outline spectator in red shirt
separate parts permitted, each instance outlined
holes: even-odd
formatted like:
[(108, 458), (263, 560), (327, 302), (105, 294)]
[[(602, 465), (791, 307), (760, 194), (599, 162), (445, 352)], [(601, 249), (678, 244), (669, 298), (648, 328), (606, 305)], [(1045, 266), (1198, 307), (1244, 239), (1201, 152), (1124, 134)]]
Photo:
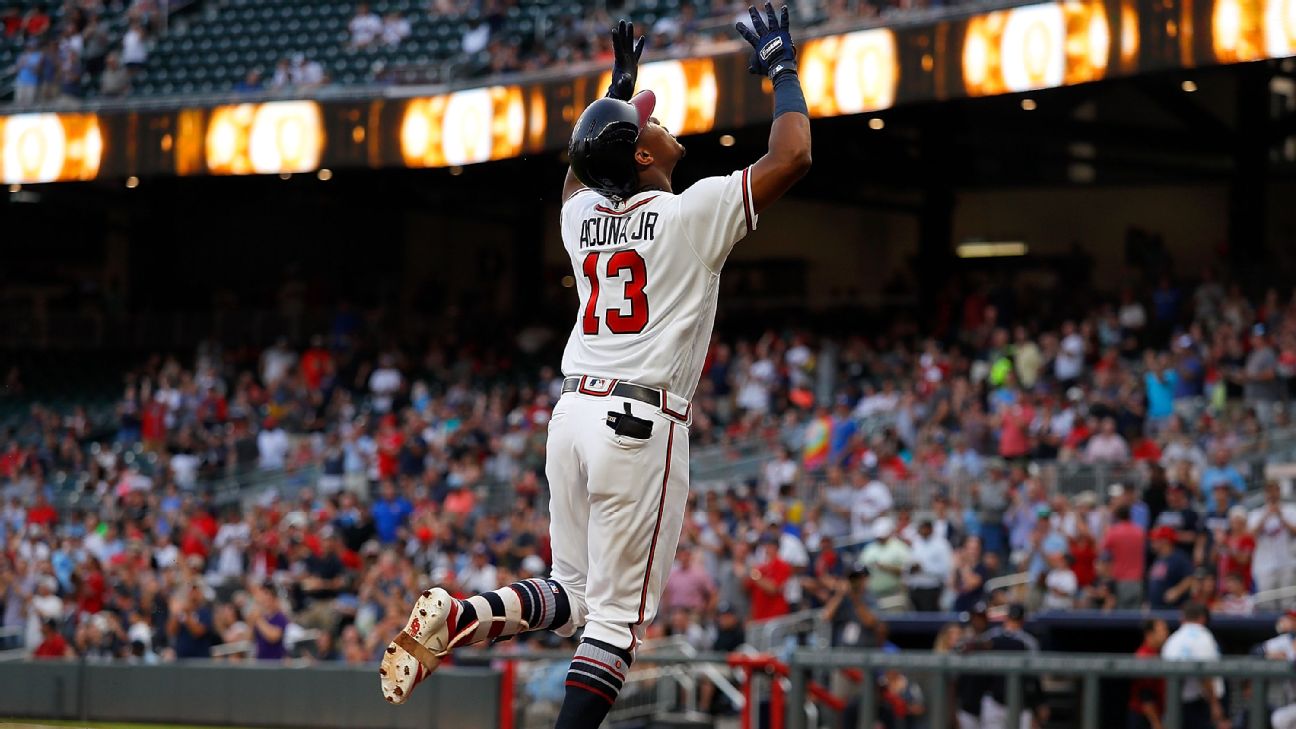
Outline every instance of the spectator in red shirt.
[(788, 614), (791, 611), (784, 595), (785, 584), (792, 574), (792, 568), (778, 557), (777, 542), (767, 539), (760, 545), (757, 556), (759, 562), (750, 572), (746, 582), (750, 595), (751, 610), (750, 619), (754, 621), (764, 620)]
[(1092, 584), (1096, 575), (1096, 569), (1095, 565), (1098, 554), (1096, 543), (1086, 526), (1082, 526), (1069, 542), (1070, 555), (1072, 559), (1071, 567), (1077, 581), (1077, 586), (1082, 589)]
[(22, 451), (17, 439), (10, 441), (6, 450), (3, 455), (0, 455), (0, 476), (8, 479), (12, 479), (16, 477), (27, 460), (27, 455)]
[(1244, 506), (1234, 506), (1229, 511), (1228, 531), (1217, 538), (1219, 578), (1222, 585), (1229, 575), (1238, 575), (1249, 592), (1252, 588), (1252, 572), (1251, 563), (1256, 547), (1256, 540), (1247, 528), (1248, 512)]
[(1115, 522), (1108, 528), (1101, 545), (1101, 551), (1110, 557), (1112, 578), (1116, 581), (1117, 609), (1136, 609), (1141, 606), (1143, 597), (1143, 584), (1146, 556), (1146, 535), (1143, 529), (1131, 521), (1129, 506), (1122, 505), (1116, 508), (1114, 515)]
[[(1140, 678), (1132, 681), (1130, 691), (1128, 728), (1133, 729), (1162, 729), (1162, 718), (1165, 708), (1165, 683), (1163, 679), (1149, 678)], [(1165, 620), (1151, 618), (1143, 622), (1144, 641), (1134, 654), (1139, 659), (1156, 659), (1160, 657), (1162, 647), (1170, 634)]]
[(40, 525), (48, 529), (58, 521), (58, 512), (48, 501), (43, 493), (38, 492), (36, 496), (35, 503), (27, 510), (27, 523)]
[(74, 653), (57, 628), (57, 621), (50, 619), (43, 622), (41, 628), (42, 641), (33, 652), (33, 657), (40, 659), (52, 659), (68, 657), (74, 657)]
[(319, 390), (325, 376), (332, 368), (332, 359), (331, 355), (324, 345), (324, 336), (316, 335), (312, 337), (310, 348), (302, 356), (300, 363), (301, 372), (310, 390)]

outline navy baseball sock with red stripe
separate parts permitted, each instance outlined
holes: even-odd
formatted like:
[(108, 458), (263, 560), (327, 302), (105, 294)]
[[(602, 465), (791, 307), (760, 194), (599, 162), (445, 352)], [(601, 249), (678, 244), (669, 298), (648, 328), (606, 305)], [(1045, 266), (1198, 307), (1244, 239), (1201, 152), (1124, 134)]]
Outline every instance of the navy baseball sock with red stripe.
[(554, 729), (598, 729), (607, 715), (622, 687), (632, 659), (628, 652), (599, 640), (583, 639), (576, 651), (567, 675), (564, 700)]
[(471, 633), (456, 645), (468, 645), (506, 638), (525, 632), (560, 628), (570, 621), (571, 613), (568, 596), (560, 584), (551, 580), (534, 578), (518, 582), (491, 592), (480, 594), (459, 602), (459, 613), (451, 630), (452, 637), (471, 629)]

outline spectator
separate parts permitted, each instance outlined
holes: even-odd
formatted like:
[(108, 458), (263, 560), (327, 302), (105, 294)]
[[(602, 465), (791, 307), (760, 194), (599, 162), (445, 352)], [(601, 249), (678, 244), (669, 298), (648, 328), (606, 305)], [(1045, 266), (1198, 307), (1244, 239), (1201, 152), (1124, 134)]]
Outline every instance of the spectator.
[(1150, 537), (1155, 557), (1148, 574), (1148, 590), (1151, 607), (1155, 609), (1170, 609), (1178, 607), (1186, 601), (1193, 584), (1193, 569), (1191, 560), (1176, 546), (1177, 533), (1173, 527), (1161, 526), (1151, 531)]
[[(1162, 718), (1165, 712), (1165, 683), (1162, 679), (1150, 678), (1139, 678), (1131, 681), (1129, 705), (1129, 729), (1163, 729)], [(1155, 659), (1161, 656), (1162, 649), (1169, 635), (1168, 627), (1165, 621), (1157, 618), (1147, 618), (1142, 623), (1143, 642), (1134, 654), (1137, 659)]]
[[(1180, 627), (1165, 640), (1161, 655), (1165, 660), (1178, 661), (1217, 661), (1220, 657), (1219, 647), (1206, 625), (1209, 615), (1207, 608), (1199, 603), (1189, 603), (1183, 607)], [(1217, 678), (1189, 678), (1184, 680), (1181, 690), (1183, 729), (1216, 729), (1225, 721), (1224, 706), (1224, 682)]]
[(1080, 588), (1075, 574), (1071, 567), (1071, 559), (1066, 553), (1054, 552), (1048, 555), (1049, 569), (1044, 578), (1044, 596), (1042, 602), (1042, 608), (1046, 610), (1069, 610), (1075, 607)]
[(779, 558), (777, 541), (766, 539), (758, 548), (756, 565), (748, 574), (747, 587), (750, 595), (751, 621), (759, 621), (788, 614), (790, 610), (785, 594), (785, 587), (792, 573), (791, 567)]
[(1102, 558), (1095, 561), (1095, 572), (1093, 580), (1090, 584), (1082, 588), (1082, 607), (1095, 610), (1109, 611), (1118, 608), (1118, 585), (1111, 575), (1112, 564), (1110, 559)]
[(107, 32), (101, 24), (98, 17), (92, 14), (80, 34), (82, 48), (81, 53), (86, 71), (93, 76), (98, 76), (104, 70), (106, 59), (111, 47), (111, 42)]
[(114, 51), (108, 54), (100, 79), (100, 94), (105, 97), (112, 98), (117, 98), (129, 95), (131, 88), (131, 80), (130, 73), (122, 66), (120, 54)]
[(851, 477), (856, 488), (850, 511), (851, 528), (850, 537), (857, 541), (869, 541), (877, 538), (876, 522), (891, 510), (894, 502), (889, 488), (878, 478), (870, 478), (856, 471)]
[(355, 48), (369, 48), (384, 33), (384, 24), (382, 19), (375, 13), (371, 11), (368, 3), (358, 3), (355, 16), (348, 22), (348, 30), (350, 34), (350, 45)]
[(408, 20), (401, 16), (399, 12), (391, 11), (383, 18), (381, 37), (384, 45), (393, 48), (399, 46), (411, 33), (411, 26)]
[(1246, 482), (1240, 471), (1230, 463), (1231, 453), (1226, 447), (1220, 446), (1211, 451), (1212, 463), (1201, 476), (1201, 486), (1206, 494), (1206, 511), (1215, 511), (1219, 508), (1214, 499), (1214, 490), (1217, 483), (1224, 482), (1231, 484), (1234, 490), (1240, 495), (1246, 491)]
[(45, 575), (35, 579), (35, 594), (30, 597), (27, 606), (27, 632), (26, 645), (31, 646), (39, 645), (48, 635), (44, 632), (46, 623), (50, 621), (62, 621), (64, 614), (64, 602), (56, 593), (58, 582), (53, 576)]
[(1255, 537), (1255, 547), (1252, 561), (1255, 590), (1262, 592), (1296, 584), (1296, 567), (1292, 559), (1292, 549), (1296, 541), (1296, 506), (1282, 503), (1280, 485), (1273, 480), (1265, 484), (1263, 505), (1251, 512), (1248, 521), (1248, 528)]
[(278, 419), (272, 416), (263, 423), (263, 428), (257, 437), (258, 463), (261, 470), (283, 470), (287, 465), (287, 459), (291, 446), (291, 441), (287, 433), (282, 427)]
[(373, 371), (369, 378), (368, 384), (372, 397), (373, 408), (376, 413), (383, 414), (391, 410), (395, 396), (403, 388), (403, 380), (400, 370), (395, 367), (395, 357), (390, 354), (385, 354), (380, 357), (379, 367)]
[(1235, 573), (1230, 573), (1223, 580), (1223, 591), (1216, 602), (1214, 608), (1219, 614), (1238, 615), (1252, 615), (1255, 610), (1255, 604), (1245, 585), (1241, 576)]
[(1115, 418), (1107, 417), (1102, 420), (1100, 431), (1092, 436), (1085, 447), (1085, 461), (1091, 463), (1124, 463), (1130, 461), (1130, 449), (1124, 438), (1117, 431)]
[(920, 521), (916, 534), (910, 540), (913, 562), (910, 573), (907, 578), (910, 599), (915, 610), (921, 612), (934, 612), (939, 610), (941, 596), (947, 576), (951, 573), (954, 562), (953, 550), (948, 541), (942, 536), (935, 534), (933, 524), (930, 520)]
[(1251, 350), (1247, 357), (1243, 371), (1235, 376), (1243, 385), (1245, 402), (1254, 409), (1262, 422), (1267, 424), (1272, 422), (1274, 405), (1283, 398), (1282, 382), (1277, 377), (1278, 358), (1269, 341), (1267, 328), (1264, 324), (1258, 323), (1252, 327)]
[(413, 510), (412, 506), (409, 501), (402, 496), (398, 496), (394, 484), (388, 480), (382, 485), (381, 498), (373, 504), (371, 512), (378, 539), (382, 544), (390, 544), (396, 542), (398, 535), (398, 530), (403, 529)]
[(77, 51), (70, 49), (62, 53), (58, 72), (59, 82), (59, 91), (61, 100), (65, 102), (74, 102), (82, 97), (83, 93), (82, 77), (83, 71), (80, 55)]
[(132, 21), (122, 38), (121, 47), (121, 59), (127, 69), (133, 76), (143, 69), (148, 59), (148, 52), (146, 31), (139, 21)]
[(676, 561), (666, 583), (662, 600), (662, 609), (668, 612), (683, 610), (695, 614), (706, 612), (714, 605), (716, 598), (715, 586), (707, 570), (696, 560), (694, 551), (686, 545), (677, 550)]
[(851, 572), (848, 579), (834, 579), (832, 595), (823, 609), (821, 617), (832, 626), (832, 647), (875, 647), (872, 639), (878, 620), (875, 613), (876, 604), (868, 584), (870, 576), (869, 569), (861, 567)]
[(1252, 569), (1252, 564), (1256, 548), (1256, 539), (1248, 528), (1248, 513), (1245, 507), (1239, 505), (1229, 509), (1227, 530), (1217, 534), (1214, 540), (1219, 575), (1222, 582), (1227, 586), (1229, 576), (1234, 575), (1238, 577), (1244, 589), (1249, 592), (1254, 584)]
[(41, 620), (41, 639), (32, 654), (32, 658), (43, 659), (70, 658), (77, 656), (75, 652), (60, 633), (58, 629), (58, 622), (54, 619)]
[(953, 606), (954, 612), (965, 612), (971, 610), (973, 606), (981, 602), (985, 593), (985, 583), (992, 576), (983, 559), (980, 538), (970, 536), (956, 555), (954, 570), (950, 578), (950, 590), (955, 596)]
[(251, 628), (255, 644), (255, 660), (282, 660), (288, 656), (285, 644), (285, 634), (289, 624), (288, 618), (280, 607), (277, 597), (269, 586), (255, 586), (253, 594), (253, 603), (247, 615), (247, 622)]
[(904, 587), (904, 578), (914, 564), (911, 548), (896, 533), (894, 520), (889, 517), (878, 517), (871, 527), (875, 538), (860, 554), (859, 565), (868, 569), (870, 576), (870, 595), (880, 604), (884, 601), (892, 602), (896, 608), (903, 609), (907, 602)]
[(14, 104), (21, 106), (33, 105), (37, 100), (42, 76), (42, 65), (44, 61), (44, 56), (37, 42), (35, 39), (28, 41), (25, 50), (18, 55), (14, 85)]
[(261, 69), (257, 68), (253, 68), (248, 70), (244, 78), (235, 85), (234, 90), (239, 93), (249, 94), (253, 94), (264, 90), (265, 85)]
[(1175, 483), (1168, 491), (1168, 508), (1160, 514), (1154, 527), (1166, 527), (1176, 532), (1175, 545), (1187, 558), (1194, 559), (1202, 529), (1200, 522), (1201, 516), (1190, 504), (1186, 487)]
[(166, 633), (173, 645), (175, 657), (179, 659), (202, 658), (210, 658), (212, 646), (220, 641), (215, 631), (212, 611), (208, 604), (201, 586), (195, 582), (180, 587), (177, 593), (170, 603), (166, 628)]

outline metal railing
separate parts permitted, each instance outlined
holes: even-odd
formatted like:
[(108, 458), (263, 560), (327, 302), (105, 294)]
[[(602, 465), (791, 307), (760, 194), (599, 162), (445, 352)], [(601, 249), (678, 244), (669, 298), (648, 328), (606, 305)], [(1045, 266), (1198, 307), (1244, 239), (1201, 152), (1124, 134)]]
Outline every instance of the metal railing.
[(1258, 610), (1265, 606), (1271, 605), (1276, 608), (1291, 604), (1296, 597), (1296, 586), (1286, 586), (1269, 590), (1258, 592), (1253, 595), (1254, 606)]
[[(1293, 676), (1287, 662), (1248, 658), (1227, 658), (1216, 661), (1174, 661), (1094, 654), (1062, 654), (984, 653), (968, 655), (936, 654), (925, 652), (836, 651), (830, 652), (799, 650), (790, 658), (786, 729), (814, 729), (802, 709), (810, 698), (810, 674), (815, 671), (861, 670), (866, 677), (876, 670), (895, 669), (910, 674), (926, 674), (934, 677), (927, 701), (927, 715), (937, 717), (948, 716), (948, 683), (961, 674), (1003, 676), (1006, 680), (1007, 725), (1015, 728), (1024, 704), (1024, 678), (1029, 677), (1076, 677), (1080, 683), (1080, 729), (1100, 729), (1101, 702), (1100, 680), (1112, 678), (1164, 678), (1167, 697), (1180, 697), (1184, 680), (1211, 677), (1253, 681), (1248, 704), (1248, 729), (1265, 729), (1268, 725), (1267, 690), (1257, 690), (1256, 681), (1265, 689), (1275, 682), (1291, 681)], [(859, 728), (872, 728), (878, 705), (876, 681), (859, 681)], [(1162, 725), (1168, 729), (1182, 729), (1182, 702), (1168, 699)]]

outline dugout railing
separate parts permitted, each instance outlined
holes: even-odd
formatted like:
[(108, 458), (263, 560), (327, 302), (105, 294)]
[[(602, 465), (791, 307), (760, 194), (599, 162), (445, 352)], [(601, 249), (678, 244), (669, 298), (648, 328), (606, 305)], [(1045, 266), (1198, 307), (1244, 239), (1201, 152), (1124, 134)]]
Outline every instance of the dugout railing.
[[(1245, 729), (1267, 729), (1273, 708), (1271, 693), (1291, 695), (1287, 689), (1296, 678), (1287, 662), (1232, 656), (1214, 662), (1147, 659), (1108, 654), (1022, 653), (937, 654), (925, 651), (895, 652), (802, 649), (783, 661), (769, 654), (650, 652), (639, 655), (626, 684), (631, 687), (645, 675), (650, 683), (671, 672), (667, 668), (685, 666), (684, 674), (701, 675), (702, 669), (733, 678), (742, 700), (734, 702), (739, 714), (739, 729), (816, 729), (843, 726), (843, 717), (854, 717), (852, 729), (873, 729), (880, 699), (876, 677), (886, 670), (897, 670), (914, 680), (921, 678), (926, 692), (926, 716), (932, 729), (953, 726), (953, 687), (960, 676), (1004, 676), (1010, 728), (1025, 707), (1025, 678), (1072, 679), (1079, 709), (1068, 724), (1079, 729), (1099, 729), (1104, 726), (1102, 702), (1127, 699), (1123, 691), (1104, 695), (1103, 684), (1113, 679), (1163, 678), (1167, 697), (1179, 697), (1186, 679), (1224, 678), (1239, 697), (1232, 701), (1236, 714), (1246, 714)], [(492, 662), (501, 670), (516, 677), (517, 664), (531, 662), (568, 662), (571, 654), (561, 651), (525, 651), (495, 656)], [(697, 704), (676, 693), (679, 684), (655, 687), (668, 701), (653, 705), (656, 714), (700, 717)], [(1182, 702), (1168, 700), (1162, 724), (1165, 729), (1183, 729)], [(829, 687), (833, 673), (846, 676), (847, 691), (835, 694)], [(501, 715), (500, 729), (526, 729), (518, 717)], [(489, 659), (486, 652), (455, 658), (468, 661)], [(636, 718), (650, 715), (642, 710), (634, 713)]]

